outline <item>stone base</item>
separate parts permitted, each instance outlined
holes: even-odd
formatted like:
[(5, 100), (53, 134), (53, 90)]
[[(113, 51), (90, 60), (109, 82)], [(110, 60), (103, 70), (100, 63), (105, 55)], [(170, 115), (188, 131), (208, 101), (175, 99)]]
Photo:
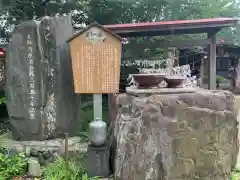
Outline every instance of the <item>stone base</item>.
[(227, 180), (236, 163), (236, 159), (238, 154), (238, 127), (237, 114), (234, 109), (235, 98), (233, 94), (227, 91), (207, 90), (199, 89), (199, 91), (192, 93), (161, 94), (155, 93), (144, 95), (139, 97), (138, 95), (121, 94), (116, 97), (117, 107), (117, 117), (114, 124), (114, 135), (116, 139), (115, 172), (115, 178), (123, 180), (161, 180), (165, 179), (170, 180)]
[[(240, 96), (238, 95), (239, 96), (235, 96), (235, 111), (236, 111), (238, 115), (237, 117), (238, 125), (238, 129), (240, 129)], [(236, 163), (235, 169), (239, 171), (240, 171), (240, 150), (239, 150), (237, 158)], [(238, 143), (240, 143), (240, 131), (238, 131)]]
[[(25, 152), (26, 155), (30, 157), (38, 157), (41, 165), (45, 165), (47, 162), (51, 161), (57, 156), (64, 155), (65, 151), (65, 140), (59, 138), (59, 139), (40, 141), (17, 141), (13, 140), (11, 133), (12, 132), (8, 132), (0, 136), (0, 148), (7, 148), (13, 154), (21, 152)], [(68, 151), (70, 156), (76, 152), (80, 152), (85, 153), (87, 150), (88, 143), (82, 143), (80, 137), (72, 137), (68, 139)]]
[(97, 177), (95, 176), (101, 177), (105, 177), (105, 178), (109, 176), (109, 146), (107, 145), (105, 145), (98, 147), (90, 145), (89, 144), (87, 151), (86, 166), (90, 177)]
[(127, 87), (126, 90), (127, 94), (136, 95), (143, 95), (160, 94), (171, 94), (188, 93), (194, 93), (201, 88), (161, 88), (145, 89), (140, 89), (132, 87)]

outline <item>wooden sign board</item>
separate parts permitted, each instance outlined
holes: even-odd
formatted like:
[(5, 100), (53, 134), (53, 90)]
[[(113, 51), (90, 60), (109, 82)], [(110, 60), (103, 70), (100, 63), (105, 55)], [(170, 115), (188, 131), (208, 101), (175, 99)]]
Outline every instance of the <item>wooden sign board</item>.
[(105, 28), (98, 24), (94, 23), (79, 33), (72, 37), (69, 41), (72, 60), (72, 66), (73, 72), (75, 93), (80, 93), (103, 94), (106, 93), (117, 93), (119, 90), (120, 70), (120, 66), (122, 47), (122, 39)]

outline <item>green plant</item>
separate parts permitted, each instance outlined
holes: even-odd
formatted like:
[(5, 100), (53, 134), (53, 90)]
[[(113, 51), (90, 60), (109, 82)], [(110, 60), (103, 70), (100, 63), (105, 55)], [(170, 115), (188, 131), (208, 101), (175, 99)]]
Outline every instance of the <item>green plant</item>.
[(21, 176), (25, 174), (26, 174), (27, 168), (27, 160), (24, 154), (25, 153), (20, 153), (16, 155), (11, 155), (8, 153), (9, 154), (0, 153), (0, 180), (7, 180), (17, 176)]
[(231, 175), (231, 180), (240, 180), (240, 172), (234, 171), (233, 171)]
[(216, 83), (223, 83), (227, 81), (224, 77), (220, 76), (217, 75), (216, 78)]
[(1, 97), (0, 100), (0, 104), (5, 104), (6, 102), (6, 97)]
[(85, 174), (83, 174), (81, 178), (81, 180), (98, 180), (100, 178), (96, 177), (91, 177), (93, 178), (88, 177), (87, 173)]
[(0, 104), (5, 104), (6, 102), (6, 97), (1, 97), (0, 100)]
[(91, 178), (88, 177), (85, 169), (81, 164), (77, 164), (74, 162), (70, 160), (67, 161), (62, 158), (59, 157), (55, 162), (45, 167), (43, 171), (43, 175), (45, 180), (78, 180), (76, 179), (83, 180), (98, 180), (98, 178), (97, 177)]

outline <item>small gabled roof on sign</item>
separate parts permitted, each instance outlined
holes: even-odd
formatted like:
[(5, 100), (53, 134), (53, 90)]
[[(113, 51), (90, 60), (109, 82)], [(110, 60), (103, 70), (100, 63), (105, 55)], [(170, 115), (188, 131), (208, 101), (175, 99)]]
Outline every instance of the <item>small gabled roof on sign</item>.
[(103, 26), (95, 22), (91, 24), (79, 32), (75, 34), (69, 39), (66, 41), (69, 42), (76, 38), (80, 35), (87, 31), (88, 30), (93, 27), (97, 27), (104, 30), (106, 32), (112, 35), (121, 41), (123, 41), (123, 39), (119, 36)]

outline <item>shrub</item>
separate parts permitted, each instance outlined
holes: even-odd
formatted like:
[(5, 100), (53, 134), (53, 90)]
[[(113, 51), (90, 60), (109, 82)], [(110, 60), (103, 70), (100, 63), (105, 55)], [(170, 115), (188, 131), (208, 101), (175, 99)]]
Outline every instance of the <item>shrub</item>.
[(25, 157), (24, 153), (20, 153), (16, 155), (12, 155), (8, 154), (0, 153), (0, 180), (8, 180), (14, 177), (19, 176), (25, 175), (27, 171), (27, 160)]
[(240, 180), (240, 173), (234, 170), (231, 175), (231, 180)]
[(66, 161), (62, 158), (59, 157), (55, 162), (45, 167), (43, 171), (44, 180), (78, 180), (76, 179), (83, 180), (98, 180), (98, 178), (97, 177), (91, 178), (89, 178), (84, 167), (78, 164), (77, 166), (72, 160)]
[(216, 82), (219, 83), (223, 83), (227, 81), (224, 77), (220, 76), (216, 76)]

